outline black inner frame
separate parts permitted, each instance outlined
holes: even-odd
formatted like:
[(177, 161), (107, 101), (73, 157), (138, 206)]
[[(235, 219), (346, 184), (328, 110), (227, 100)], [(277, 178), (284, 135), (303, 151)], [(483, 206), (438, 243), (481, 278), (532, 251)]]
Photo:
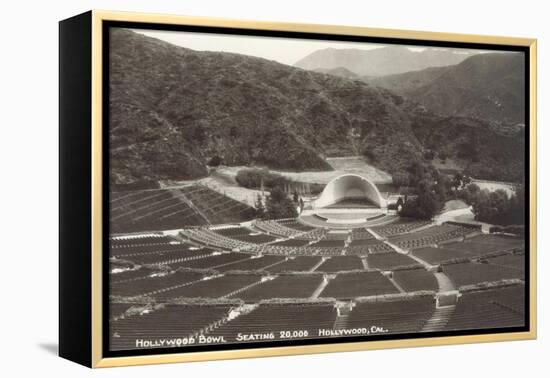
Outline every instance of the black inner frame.
[[(103, 357), (118, 357), (229, 350), (293, 346), (316, 345), (385, 340), (418, 339), (437, 337), (510, 333), (515, 332), (528, 332), (530, 328), (530, 233), (530, 112), (530, 55), (528, 46), (518, 46), (491, 44), (437, 41), (426, 40), (328, 34), (231, 28), (223, 27), (179, 25), (171, 25), (141, 22), (102, 21), (103, 44), (102, 48), (103, 58), (102, 96), (103, 158), (102, 174), (103, 178), (103, 199), (102, 208), (103, 214), (102, 225), (103, 229), (102, 252), (102, 276), (103, 291), (102, 296), (103, 309), (102, 314), (103, 333), (102, 350)], [(109, 207), (110, 193), (109, 170), (110, 166), (109, 153), (110, 149), (109, 140), (109, 78), (110, 28), (125, 28), (151, 30), (194, 32), (248, 36), (273, 37), (297, 39), (303, 39), (407, 45), (454, 48), (461, 48), (520, 52), (524, 53), (525, 71), (525, 130), (527, 142), (525, 146), (525, 170), (524, 175), (525, 195), (525, 265), (525, 326), (516, 327), (481, 329), (419, 333), (341, 337), (301, 340), (270, 341), (205, 345), (197, 345), (181, 347), (145, 349), (121, 351), (110, 351), (109, 346), (109, 262), (108, 257), (109, 235)]]

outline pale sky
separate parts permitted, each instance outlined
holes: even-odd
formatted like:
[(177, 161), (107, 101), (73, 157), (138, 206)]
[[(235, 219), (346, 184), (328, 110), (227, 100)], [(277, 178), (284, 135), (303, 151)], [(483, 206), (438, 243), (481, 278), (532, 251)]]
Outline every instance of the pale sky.
[[(339, 42), (305, 39), (241, 36), (173, 31), (164, 31), (136, 29), (133, 31), (180, 46), (200, 51), (222, 51), (254, 56), (277, 61), (284, 64), (291, 65), (316, 50), (328, 48), (347, 49), (352, 48), (368, 50), (387, 46), (383, 44), (369, 44), (362, 42)], [(423, 50), (421, 46), (417, 47), (407, 46), (412, 50)]]

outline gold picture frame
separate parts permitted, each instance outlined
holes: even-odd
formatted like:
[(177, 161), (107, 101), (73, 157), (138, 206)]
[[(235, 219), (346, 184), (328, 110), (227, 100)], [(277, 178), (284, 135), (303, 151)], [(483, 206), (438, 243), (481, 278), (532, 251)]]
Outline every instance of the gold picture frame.
[[(87, 115), (61, 116), (61, 150), (67, 141), (63, 136), (70, 127), (83, 129), (79, 134), (89, 146), (91, 167), (66, 167), (66, 174), (61, 172), (61, 185), (72, 180), (67, 177), (76, 169), (86, 170), (80, 174), (89, 177), (89, 181), (83, 182), (83, 187), (88, 187), (88, 194), (64, 191), (61, 207), (62, 239), (71, 232), (86, 234), (89, 244), (83, 244), (75, 251), (78, 241), (61, 241), (60, 246), (60, 302), (60, 355), (93, 368), (229, 359), (383, 349), (535, 339), (537, 335), (536, 256), (537, 239), (536, 234), (537, 211), (536, 128), (537, 39), (372, 28), (364, 27), (269, 22), (153, 14), (100, 11), (95, 10), (60, 23), (60, 56), (61, 92), (70, 90), (70, 78), (65, 78), (67, 65), (63, 59), (75, 59), (77, 53), (83, 61), (88, 59), (89, 77), (82, 92), (90, 90), (90, 98), (83, 98), (61, 94), (60, 111), (63, 115), (74, 101), (81, 101), (80, 107), (88, 109)], [(103, 55), (105, 22), (195, 26), (270, 31), (307, 33), (340, 36), (375, 37), (392, 39), (467, 43), (481, 45), (485, 44), (523, 47), (529, 51), (529, 99), (528, 108), (529, 120), (528, 153), (530, 163), (528, 168), (529, 180), (529, 235), (525, 237), (529, 242), (529, 294), (529, 331), (519, 332), (396, 339), (309, 345), (283, 346), (161, 354), (106, 357), (104, 349), (104, 289), (103, 285), (105, 252), (104, 241), (104, 213), (103, 192), (109, 186), (105, 181), (103, 163), (105, 134), (103, 69), (105, 62)], [(84, 204), (88, 211), (81, 216), (89, 216), (89, 223), (77, 224), (71, 222), (70, 214), (64, 217), (66, 208), (87, 194), (91, 195)], [(73, 307), (76, 290), (81, 290), (83, 310), (90, 314), (71, 326), (66, 325), (80, 314)], [(81, 286), (68, 270), (87, 273), (77, 279), (89, 280), (89, 286)], [(72, 352), (77, 342), (75, 338), (90, 345), (81, 352)], [(83, 261), (69, 256), (68, 248), (72, 245), (72, 253), (85, 250)], [(75, 37), (76, 32), (84, 32), (84, 44)], [(89, 127), (73, 123), (81, 120), (90, 120)], [(89, 55), (82, 56), (80, 49), (89, 49)], [(67, 156), (62, 153), (60, 158), (62, 167)]]

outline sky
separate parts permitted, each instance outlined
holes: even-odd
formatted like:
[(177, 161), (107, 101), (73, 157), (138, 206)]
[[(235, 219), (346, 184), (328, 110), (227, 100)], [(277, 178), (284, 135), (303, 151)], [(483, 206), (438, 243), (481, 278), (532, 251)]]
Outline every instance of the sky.
[[(222, 35), (218, 34), (196, 33), (173, 31), (165, 31), (134, 29), (134, 31), (152, 37), (180, 46), (200, 51), (219, 51), (236, 53), (254, 56), (276, 61), (284, 64), (291, 65), (313, 52), (320, 49), (331, 48), (354, 48), (368, 50), (387, 46), (383, 44), (369, 44), (361, 42), (340, 42), (285, 38)], [(414, 50), (422, 50), (422, 47), (408, 47)]]

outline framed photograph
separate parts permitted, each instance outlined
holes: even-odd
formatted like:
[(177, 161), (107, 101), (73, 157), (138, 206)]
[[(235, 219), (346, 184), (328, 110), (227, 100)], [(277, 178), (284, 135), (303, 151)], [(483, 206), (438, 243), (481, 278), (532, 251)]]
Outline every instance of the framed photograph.
[(320, 25), (274, 23), (176, 16), (92, 11), (60, 22), (60, 356), (87, 366), (99, 367), (527, 339), (536, 338), (536, 40), (531, 39)]

